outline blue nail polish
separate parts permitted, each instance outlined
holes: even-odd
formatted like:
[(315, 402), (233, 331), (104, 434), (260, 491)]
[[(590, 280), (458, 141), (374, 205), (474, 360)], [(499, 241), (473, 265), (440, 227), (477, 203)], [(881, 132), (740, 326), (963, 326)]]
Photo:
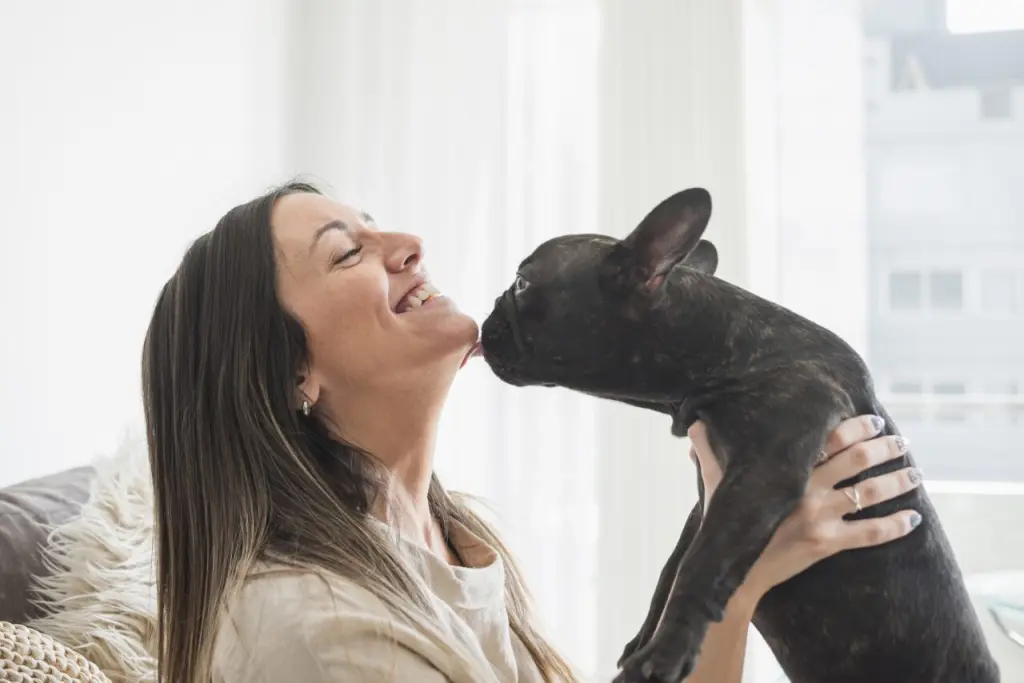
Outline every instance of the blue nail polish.
[(912, 530), (921, 524), (922, 518), (920, 514), (914, 511), (910, 518), (910, 524)]
[(880, 433), (884, 429), (885, 421), (881, 417), (874, 415), (870, 416), (870, 421), (876, 433)]

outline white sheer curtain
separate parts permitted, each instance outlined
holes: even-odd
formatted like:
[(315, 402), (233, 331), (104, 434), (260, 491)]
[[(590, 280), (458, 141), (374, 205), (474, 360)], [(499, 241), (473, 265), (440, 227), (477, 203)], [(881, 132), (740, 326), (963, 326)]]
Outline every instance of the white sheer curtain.
[[(296, 75), (292, 116), (295, 168), (327, 183), (337, 196), (366, 208), (384, 228), (411, 231), (424, 236), (427, 265), (435, 282), (480, 320), (489, 311), (495, 296), (511, 282), (517, 263), (545, 238), (593, 225), (595, 219), (597, 17), (596, 2), (560, 0), (530, 5), (512, 1), (444, 0), (377, 3), (306, 1), (296, 19), (292, 72)], [(568, 655), (584, 669), (594, 668), (596, 520), (594, 475), (597, 463), (594, 402), (568, 392), (534, 389), (515, 390), (496, 381), (478, 360), (464, 370), (452, 394), (441, 433), (438, 472), (449, 487), (477, 494), (489, 502), (521, 561), (551, 634)]]
[[(11, 109), (0, 112), (0, 130), (11, 152), (0, 163), (11, 198), (0, 210), (6, 229), (2, 300), (15, 336), (5, 339), (0, 401), (10, 418), (1, 424), (8, 482), (80, 462), (115, 445), (124, 422), (138, 417), (138, 351), (155, 294), (194, 235), (209, 229), (224, 209), (293, 174), (310, 174), (338, 197), (369, 210), (384, 227), (421, 233), (435, 281), (479, 319), (511, 280), (517, 262), (547, 236), (590, 229), (620, 235), (664, 195), (689, 185), (707, 185), (717, 200), (712, 236), (721, 247), (723, 276), (763, 291), (775, 284), (774, 132), (772, 15), (780, 0), (229, 0), (142, 4), (121, 0), (98, 0), (86, 10), (69, 1), (0, 10), (0, 52), (14, 65)], [(522, 562), (553, 639), (582, 668), (607, 681), (620, 649), (641, 623), (658, 571), (694, 498), (692, 467), (662, 418), (557, 390), (515, 389), (498, 383), (479, 360), (460, 373), (442, 429), (438, 470), (448, 485), (489, 500)], [(760, 106), (749, 106), (755, 82), (761, 86)], [(765, 50), (752, 56), (745, 48), (753, 39)], [(32, 259), (42, 243), (53, 254)]]
[[(722, 275), (740, 284), (773, 285), (774, 225), (769, 215), (757, 223), (759, 240), (751, 241), (748, 207), (772, 206), (774, 185), (759, 185), (773, 173), (773, 119), (746, 110), (751, 97), (771, 106), (772, 89), (754, 91), (744, 76), (754, 65), (771, 75), (761, 55), (751, 57), (744, 48), (755, 36), (768, 51), (775, 49), (769, 26), (749, 19), (774, 7), (768, 0), (630, 0), (443, 0), (378, 2), (307, 0), (297, 7), (290, 72), (294, 74), (291, 125), (295, 168), (327, 182), (336, 194), (369, 210), (383, 226), (422, 233), (433, 278), (467, 310), (481, 319), (512, 276), (517, 262), (544, 239), (561, 233), (594, 230), (621, 235), (665, 195), (688, 185), (709, 186), (717, 201), (713, 237), (722, 249)], [(478, 361), (464, 371), (454, 391), (442, 431), (438, 470), (450, 487), (471, 491), (490, 501), (524, 567), (554, 640), (583, 670), (609, 680), (620, 649), (641, 623), (656, 576), (694, 499), (693, 471), (685, 456), (686, 444), (670, 438), (664, 419), (557, 390), (513, 389), (496, 382)]]

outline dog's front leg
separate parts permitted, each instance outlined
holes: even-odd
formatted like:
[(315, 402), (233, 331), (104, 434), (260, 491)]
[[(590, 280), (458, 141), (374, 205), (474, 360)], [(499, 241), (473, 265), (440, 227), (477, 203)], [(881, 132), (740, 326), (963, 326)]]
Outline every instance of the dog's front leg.
[(703, 497), (695, 505), (687, 519), (679, 539), (668, 560), (661, 571), (650, 605), (648, 613), (639, 632), (625, 647), (616, 665), (621, 668), (631, 655), (649, 642), (656, 630), (668, 601), (672, 587), (677, 580), (680, 564), (686, 552), (692, 544), (701, 525), (703, 505)]
[(759, 458), (733, 457), (736, 466), (728, 469), (710, 502), (704, 521), (693, 545), (681, 562), (659, 625), (653, 638), (626, 661), (615, 683), (678, 683), (691, 673), (710, 621), (721, 621), (727, 603), (742, 582), (780, 524), (800, 502), (806, 486), (807, 472), (802, 468), (784, 466), (786, 459), (765, 454)]

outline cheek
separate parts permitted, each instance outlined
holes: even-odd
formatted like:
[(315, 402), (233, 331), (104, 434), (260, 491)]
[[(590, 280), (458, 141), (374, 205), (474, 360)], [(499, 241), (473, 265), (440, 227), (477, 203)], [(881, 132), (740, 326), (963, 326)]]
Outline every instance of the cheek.
[(307, 313), (303, 320), (310, 338), (315, 364), (331, 368), (332, 372), (347, 370), (358, 375), (360, 365), (372, 362), (386, 335), (385, 325), (388, 311), (386, 294), (366, 279), (351, 278), (336, 283), (310, 295)]
[(544, 327), (552, 309), (557, 313), (559, 307), (557, 302), (551, 303), (544, 297), (531, 291), (531, 296), (520, 299), (516, 305), (516, 312), (520, 323), (529, 337)]

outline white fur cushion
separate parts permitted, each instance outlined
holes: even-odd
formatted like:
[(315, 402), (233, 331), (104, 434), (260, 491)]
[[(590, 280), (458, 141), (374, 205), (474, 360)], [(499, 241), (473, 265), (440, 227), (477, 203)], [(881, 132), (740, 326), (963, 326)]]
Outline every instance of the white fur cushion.
[(95, 463), (97, 473), (89, 500), (84, 506), (80, 516), (56, 527), (51, 533), (43, 557), (50, 574), (37, 579), (37, 599), (48, 614), (28, 625), (76, 650), (98, 665), (113, 683), (142, 683), (156, 681), (156, 607), (153, 496), (145, 442), (139, 439), (125, 441), (115, 455)]

